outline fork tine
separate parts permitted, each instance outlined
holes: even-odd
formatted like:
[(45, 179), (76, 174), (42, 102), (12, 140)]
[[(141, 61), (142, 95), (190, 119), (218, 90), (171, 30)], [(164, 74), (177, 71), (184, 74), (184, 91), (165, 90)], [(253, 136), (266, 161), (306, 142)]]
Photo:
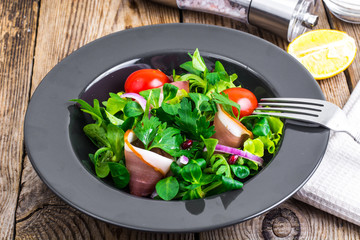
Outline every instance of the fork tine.
[(326, 101), (317, 99), (305, 98), (263, 98), (259, 101), (264, 102), (264, 101), (275, 102), (287, 102), (298, 103), (314, 105), (323, 106), (326, 104)]
[(297, 103), (291, 103), (283, 102), (285, 103), (271, 102), (259, 102), (258, 105), (261, 106), (278, 107), (287, 107), (296, 108), (307, 109), (317, 111), (319, 112), (322, 111), (322, 106), (316, 105), (305, 104)]
[(268, 112), (254, 112), (251, 114), (260, 115), (266, 115), (279, 117), (283, 118), (294, 119), (303, 121), (308, 122), (312, 122), (319, 123), (317, 117), (311, 116), (309, 115), (305, 115), (293, 113), (286, 113)]
[(298, 108), (294, 108), (278, 107), (259, 107), (255, 109), (257, 110), (264, 111), (280, 111), (286, 113), (293, 113), (298, 115), (301, 114), (307, 115), (315, 117), (318, 117), (320, 112), (318, 111), (311, 110)]
[(255, 110), (260, 110), (252, 113), (254, 115), (263, 115), (274, 116), (282, 118), (286, 118), (308, 122), (316, 123), (322, 126), (337, 132), (344, 132), (350, 135), (354, 140), (360, 144), (360, 139), (357, 139), (352, 133), (351, 129), (355, 128), (348, 120), (346, 115), (339, 106), (333, 103), (322, 100), (305, 98), (264, 98), (259, 101), (258, 106)]

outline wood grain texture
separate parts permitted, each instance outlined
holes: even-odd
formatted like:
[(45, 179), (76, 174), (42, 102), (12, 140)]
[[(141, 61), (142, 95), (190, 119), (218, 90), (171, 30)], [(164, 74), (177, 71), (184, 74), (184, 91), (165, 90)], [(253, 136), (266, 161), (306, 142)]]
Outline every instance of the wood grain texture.
[(147, 25), (179, 21), (179, 14), (176, 10), (146, 1), (134, 0), (90, 1), (86, 0), (60, 1), (42, 0), (41, 4), (38, 35), (37, 42), (32, 88), (32, 92), (49, 70), (68, 55), (77, 49), (89, 42), (111, 33), (129, 28)]
[(1, 34), (0, 39), (0, 118), (1, 122), (0, 127), (0, 229), (0, 239), (11, 239), (14, 232), (14, 226), (15, 212), (19, 190), (19, 185), (21, 174), (23, 158), (23, 122), (29, 96), (30, 82), (30, 77), (32, 69), (32, 62), (34, 51), (34, 44), (36, 29), (38, 6), (37, 2), (32, 0), (24, 1), (17, 1), (7, 0), (0, 2), (0, 30)]
[[(26, 89), (32, 93), (48, 71), (69, 54), (85, 44), (91, 41), (113, 32), (138, 26), (179, 21), (179, 14), (177, 10), (167, 8), (150, 2), (137, 0), (89, 1), (82, 0), (64, 1), (41, 0), (38, 36), (36, 40), (35, 59), (31, 90)], [(97, 220), (72, 208), (57, 197), (45, 186), (34, 171), (27, 157), (24, 163), (24, 167), (18, 206), (16, 213), (16, 239), (165, 239), (193, 239), (193, 234), (153, 234), (116, 227)]]
[[(14, 214), (8, 224), (0, 214), (0, 239), (8, 239), (14, 237), (18, 239), (162, 239), (203, 239), (339, 239), (360, 239), (360, 228), (298, 201), (292, 199), (269, 212), (249, 221), (229, 227), (197, 234), (161, 234), (136, 231), (114, 226), (100, 221), (80, 212), (66, 204), (51, 192), (41, 181), (33, 169), (27, 157), (23, 164), (20, 193), (16, 213), (16, 233), (13, 237)], [(25, 84), (24, 76), (30, 78), (32, 72), (19, 68), (21, 73), (14, 75), (18, 80), (11, 80), (23, 89), (16, 89), (14, 85), (6, 90), (1, 86), (0, 94), (2, 102), (10, 104), (7, 98), (10, 94), (17, 96), (21, 93), (31, 94), (49, 70), (70, 53), (87, 43), (95, 39), (110, 33), (124, 29), (145, 25), (180, 21), (179, 10), (169, 8), (144, 0), (100, 0), (96, 1), (82, 0), (71, 0), (63, 1), (41, 0), (38, 32), (36, 42), (35, 60), (31, 86)], [(19, 186), (22, 155), (22, 132), (16, 132), (17, 137), (11, 136), (14, 130), (0, 128), (0, 144), (11, 141), (19, 147), (8, 150), (8, 146), (0, 145), (0, 178), (1, 194), (3, 188), (13, 191), (9, 186), (14, 186), (16, 191)], [(208, 14), (198, 14), (188, 11), (183, 11), (184, 22), (193, 22), (214, 24), (246, 31), (259, 36), (285, 49), (288, 43), (268, 32), (227, 19)], [(344, 73), (333, 78), (319, 82), (321, 88), (328, 99), (341, 106), (346, 102), (349, 92)], [(16, 198), (18, 194), (6, 193), (8, 197), (0, 205), (0, 210), (14, 206), (11, 210), (6, 209), (6, 213), (15, 214), (15, 205), (5, 203), (10, 199)], [(19, 120), (19, 127), (26, 108), (27, 99), (16, 103), (22, 105), (16, 116), (3, 122)], [(9, 156), (15, 161), (15, 165), (2, 168), (4, 156)], [(14, 102), (11, 108), (4, 109), (0, 106), (1, 117), (5, 116), (5, 112), (15, 112)], [(319, 28), (329, 28), (323, 12)], [(0, 54), (0, 73), (7, 61)], [(10, 45), (9, 41), (5, 44), (1, 37), (0, 42), (1, 49)], [(33, 55), (29, 54), (22, 59), (32, 60)], [(0, 10), (10, 3), (0, 4)], [(33, 1), (36, 6), (32, 8), (37, 10), (37, 1)], [(21, 12), (25, 10), (16, 10), (15, 15)], [(10, 173), (13, 180), (7, 181)], [(2, 170), (6, 169), (5, 180)], [(4, 148), (9, 155), (3, 154)], [(10, 226), (4, 232), (3, 227)], [(1, 14), (0, 19), (5, 18)], [(0, 25), (4, 25), (3, 20)]]
[(310, 239), (331, 239), (354, 240), (360, 238), (360, 228), (346, 221), (337, 218), (331, 215), (296, 200), (291, 199), (272, 210), (258, 217), (243, 223), (220, 229), (201, 233), (199, 239), (206, 240), (231, 239), (235, 240), (252, 239), (258, 239), (275, 240), (284, 239), (288, 240), (297, 239)]
[(125, 228), (118, 227), (95, 219), (71, 207), (58, 198), (49, 188), (42, 183), (38, 176), (34, 171), (28, 159), (24, 164), (23, 177), (21, 184), (22, 189), (16, 214), (16, 239), (111, 239), (145, 239), (154, 240), (158, 239), (169, 240), (191, 240), (195, 238), (192, 234), (161, 234), (130, 230)]
[[(338, 105), (338, 106), (343, 107), (350, 95), (350, 91), (345, 74), (344, 72), (333, 77), (326, 79), (317, 81), (325, 96), (327, 100)], [(317, 26), (316, 29), (330, 29), (331, 27), (326, 16), (326, 12), (325, 8), (323, 4), (320, 5), (319, 12), (320, 18)]]
[(347, 23), (338, 19), (333, 15), (329, 12), (330, 19), (329, 19), (332, 24), (333, 28), (346, 32), (348, 34), (356, 40), (357, 50), (357, 54), (353, 62), (345, 72), (349, 81), (349, 84), (351, 88), (350, 90), (352, 90), (360, 80), (360, 53), (359, 55), (360, 47), (360, 42), (359, 38), (360, 34), (360, 25)]

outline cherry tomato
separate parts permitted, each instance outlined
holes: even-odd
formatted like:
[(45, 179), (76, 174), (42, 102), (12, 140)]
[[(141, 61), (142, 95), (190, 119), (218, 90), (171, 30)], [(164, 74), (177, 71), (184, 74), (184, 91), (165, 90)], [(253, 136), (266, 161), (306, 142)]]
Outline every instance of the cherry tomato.
[[(229, 96), (229, 99), (239, 104), (241, 108), (240, 114), (240, 118), (246, 116), (250, 115), (258, 105), (258, 102), (254, 94), (250, 91), (244, 88), (230, 88), (223, 91), (223, 92)], [(238, 111), (234, 106), (233, 108), (233, 112), (235, 116), (238, 116)]]
[(165, 83), (169, 83), (170, 81), (168, 77), (162, 72), (158, 70), (152, 69), (142, 69), (134, 72), (128, 77), (125, 83), (125, 92), (130, 93), (138, 93), (142, 91), (146, 90), (163, 86)]

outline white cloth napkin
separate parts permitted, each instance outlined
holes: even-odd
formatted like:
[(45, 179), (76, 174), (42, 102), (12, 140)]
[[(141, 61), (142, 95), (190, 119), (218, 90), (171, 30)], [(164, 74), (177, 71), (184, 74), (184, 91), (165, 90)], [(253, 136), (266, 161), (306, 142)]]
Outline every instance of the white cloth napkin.
[[(346, 220), (355, 224), (360, 225), (360, 144), (355, 142), (350, 136), (344, 133), (338, 133), (332, 132), (329, 141), (327, 149), (322, 161), (316, 171), (306, 184), (294, 196), (295, 198), (338, 217)], [(343, 109), (346, 113), (350, 121), (352, 121), (357, 128), (352, 130), (358, 140), (360, 136), (360, 84), (357, 84), (348, 101)]]

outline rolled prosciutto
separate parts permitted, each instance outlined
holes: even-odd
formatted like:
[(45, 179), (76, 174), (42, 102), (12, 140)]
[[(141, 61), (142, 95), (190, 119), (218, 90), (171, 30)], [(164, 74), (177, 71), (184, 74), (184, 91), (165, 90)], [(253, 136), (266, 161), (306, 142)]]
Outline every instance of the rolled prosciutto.
[(171, 82), (171, 84), (179, 88), (179, 90), (185, 89), (184, 90), (187, 92), (189, 92), (189, 81), (178, 81), (174, 82)]
[(165, 176), (168, 172), (173, 159), (165, 157), (157, 153), (143, 149), (132, 144), (137, 138), (132, 130), (128, 130), (124, 136), (125, 147), (124, 145), (125, 152), (125, 156), (126, 166), (130, 174), (130, 180), (129, 185), (130, 193), (137, 196), (148, 196), (154, 191), (156, 183)]
[(249, 138), (253, 138), (252, 132), (247, 129), (242, 123), (224, 111), (221, 105), (217, 104), (218, 111), (215, 115), (214, 120), (214, 125), (216, 133), (212, 137), (219, 140), (219, 144), (224, 145), (235, 148), (241, 147), (245, 141)]

